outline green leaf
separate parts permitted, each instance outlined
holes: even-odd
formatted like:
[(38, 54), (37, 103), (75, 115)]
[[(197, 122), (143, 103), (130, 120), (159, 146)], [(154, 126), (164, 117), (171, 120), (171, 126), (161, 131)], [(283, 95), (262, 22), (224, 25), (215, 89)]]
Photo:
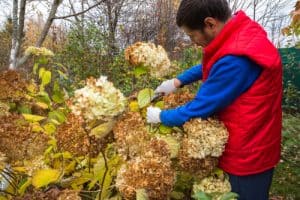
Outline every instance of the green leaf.
[(17, 109), (19, 113), (24, 114), (31, 114), (31, 108), (30, 107), (25, 105), (20, 105), (22, 106), (18, 106)]
[(171, 134), (173, 130), (172, 127), (170, 127), (166, 126), (162, 124), (159, 126), (159, 130), (161, 134), (166, 135)]
[(42, 77), (44, 73), (44, 72), (47, 70), (43, 67), (39, 69), (39, 78), (42, 79)]
[(91, 130), (90, 135), (93, 136), (94, 136), (99, 139), (102, 138), (103, 138), (109, 134), (112, 130), (115, 123), (115, 121), (111, 120), (113, 121), (108, 121), (110, 122), (103, 123), (96, 127)]
[(59, 103), (63, 103), (65, 101), (64, 96), (64, 94), (60, 87), (58, 82), (56, 81), (55, 81), (53, 89), (53, 94), (52, 98), (54, 102)]
[(231, 192), (227, 192), (229, 193), (224, 194), (221, 198), (220, 200), (234, 200), (238, 198), (240, 196), (238, 194)]
[(101, 198), (101, 200), (104, 200), (108, 198), (111, 192), (111, 191), (110, 187), (113, 179), (111, 175), (109, 174), (111, 173), (107, 173), (105, 177), (105, 179), (103, 183)]
[(37, 74), (37, 70), (39, 66), (39, 63), (35, 63), (33, 67), (33, 74), (36, 75)]
[(45, 103), (48, 105), (50, 105), (51, 101), (51, 99), (49, 97), (48, 93), (43, 91), (42, 91), (38, 93), (37, 97), (36, 97), (38, 101)]
[(149, 199), (145, 189), (140, 189), (136, 190), (136, 200), (148, 200)]
[(49, 118), (49, 120), (55, 120), (59, 122), (59, 123), (63, 123), (66, 119), (66, 117), (64, 113), (60, 111), (56, 110), (56, 111), (49, 112), (48, 116)]
[(32, 185), (37, 188), (40, 188), (46, 186), (51, 183), (57, 182), (60, 176), (60, 172), (58, 170), (50, 169), (43, 169), (38, 171), (37, 171), (33, 177), (32, 181)]
[(43, 73), (41, 78), (42, 80), (42, 84), (41, 82), (42, 86), (44, 86), (48, 85), (51, 81), (51, 72), (49, 71), (44, 71), (44, 73)]
[(116, 195), (108, 199), (109, 200), (122, 200), (122, 196), (119, 194)]
[(68, 78), (66, 74), (59, 70), (56, 71), (63, 77), (63, 78), (67, 80)]
[(142, 75), (146, 74), (147, 72), (147, 68), (142, 66), (139, 66), (135, 68), (133, 72), (136, 77), (138, 78)]
[(18, 190), (18, 193), (22, 196), (23, 196), (27, 188), (31, 185), (32, 181), (31, 177), (30, 179), (29, 177), (20, 187)]
[(180, 200), (184, 199), (185, 196), (184, 193), (175, 191), (172, 191), (170, 195), (172, 199)]
[(158, 101), (155, 105), (155, 107), (157, 107), (161, 109), (164, 109), (164, 101)]
[(52, 123), (48, 123), (43, 126), (44, 129), (47, 134), (52, 135), (54, 133), (55, 133), (56, 130), (56, 126)]
[(41, 64), (46, 65), (48, 63), (48, 59), (44, 56), (41, 56), (38, 60), (37, 62)]
[(154, 91), (151, 89), (147, 89), (149, 88), (145, 89), (144, 89), (139, 92), (138, 95), (137, 100), (138, 98), (138, 104), (140, 108), (144, 108), (145, 107), (149, 104), (150, 104), (151, 100), (154, 95)]
[(61, 93), (55, 93), (52, 97), (53, 101), (56, 103), (63, 103), (64, 101), (64, 95)]
[(26, 114), (22, 114), (26, 121), (33, 122), (37, 122), (41, 121), (45, 119), (45, 117), (37, 115)]
[(9, 200), (8, 197), (6, 197), (2, 195), (0, 195), (0, 200)]
[(212, 200), (212, 197), (211, 197), (203, 192), (198, 192), (191, 197), (194, 198), (196, 200)]

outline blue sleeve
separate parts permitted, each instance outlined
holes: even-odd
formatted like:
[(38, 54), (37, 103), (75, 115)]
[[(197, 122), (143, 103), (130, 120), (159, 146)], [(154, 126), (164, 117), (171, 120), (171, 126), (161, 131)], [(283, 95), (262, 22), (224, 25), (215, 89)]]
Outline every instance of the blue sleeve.
[(194, 82), (202, 79), (202, 65), (200, 64), (195, 66), (194, 66), (185, 71), (181, 74), (178, 77), (177, 75), (177, 79), (179, 79), (181, 81), (182, 85), (187, 85)]
[(229, 105), (252, 85), (259, 76), (262, 70), (258, 65), (254, 63), (246, 57), (230, 56), (226, 56), (213, 65), (208, 78), (202, 85), (193, 100), (186, 104), (175, 109), (163, 110), (160, 115), (161, 120), (164, 125), (171, 126), (180, 126), (192, 118), (207, 118)]

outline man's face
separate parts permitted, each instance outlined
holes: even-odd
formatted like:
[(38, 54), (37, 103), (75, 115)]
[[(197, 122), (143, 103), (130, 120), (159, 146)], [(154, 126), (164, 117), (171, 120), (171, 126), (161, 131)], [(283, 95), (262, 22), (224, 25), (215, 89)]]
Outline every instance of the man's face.
[(205, 26), (203, 30), (192, 30), (185, 26), (182, 27), (182, 28), (187, 35), (189, 36), (193, 43), (197, 44), (198, 46), (205, 47), (209, 45), (211, 41), (215, 38), (224, 26), (224, 23), (218, 21), (218, 20), (209, 17), (205, 19)]
[(213, 35), (208, 34), (210, 33), (205, 32), (205, 28), (203, 31), (197, 30), (191, 30), (186, 27), (183, 27), (184, 32), (190, 37), (191, 41), (197, 45), (202, 47), (206, 47), (213, 39), (214, 38)]

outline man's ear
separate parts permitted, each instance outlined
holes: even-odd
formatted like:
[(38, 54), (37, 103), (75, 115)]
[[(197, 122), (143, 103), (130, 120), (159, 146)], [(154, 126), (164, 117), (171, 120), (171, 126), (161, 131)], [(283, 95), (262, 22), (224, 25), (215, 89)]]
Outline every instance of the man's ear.
[(205, 27), (206, 27), (210, 29), (212, 29), (216, 28), (217, 24), (217, 23), (216, 19), (215, 19), (211, 17), (207, 17), (207, 19), (206, 17), (204, 21)]

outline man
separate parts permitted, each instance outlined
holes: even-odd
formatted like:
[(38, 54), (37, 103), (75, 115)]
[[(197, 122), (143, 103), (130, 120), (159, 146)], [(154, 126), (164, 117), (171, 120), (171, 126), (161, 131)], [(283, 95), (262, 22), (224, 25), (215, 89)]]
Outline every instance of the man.
[(190, 37), (192, 41), (204, 48), (202, 65), (194, 66), (175, 78), (164, 82), (156, 89), (156, 93), (168, 94), (174, 91), (179, 87), (193, 82), (202, 79), (203, 84), (192, 101), (175, 109), (161, 111), (158, 107), (149, 107), (147, 111), (147, 122), (152, 123), (162, 123), (169, 126), (181, 126), (192, 118), (206, 118), (216, 114), (229, 130), (229, 139), (224, 152), (219, 161), (219, 167), (229, 174), (232, 191), (238, 193), (240, 200), (267, 200), (273, 174), (273, 170), (280, 158), (280, 151), (282, 120), (281, 100), (282, 96), (282, 66), (280, 56), (277, 50), (267, 38), (267, 34), (260, 25), (253, 21), (241, 10), (232, 16), (227, 0), (182, 0), (177, 15), (177, 23)]

